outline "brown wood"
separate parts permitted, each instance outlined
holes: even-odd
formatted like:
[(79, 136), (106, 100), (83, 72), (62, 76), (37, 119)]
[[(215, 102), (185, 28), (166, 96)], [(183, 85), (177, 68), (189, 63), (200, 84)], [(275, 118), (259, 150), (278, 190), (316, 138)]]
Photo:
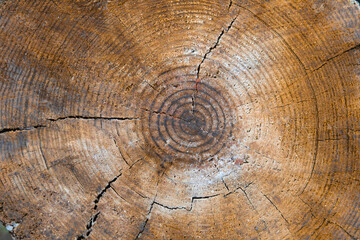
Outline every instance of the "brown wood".
[(0, 221), (16, 226), (12, 234), (18, 239), (331, 239), (360, 239), (360, 160), (360, 7), (355, 0), (297, 0), (207, 1), (138, 0), (134, 1), (76, 0), (9, 0), (0, 2)]

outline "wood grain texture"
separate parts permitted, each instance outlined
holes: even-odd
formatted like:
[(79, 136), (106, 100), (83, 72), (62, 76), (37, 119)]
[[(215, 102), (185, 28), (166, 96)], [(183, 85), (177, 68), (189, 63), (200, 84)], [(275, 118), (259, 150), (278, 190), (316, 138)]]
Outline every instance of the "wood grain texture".
[(9, 0), (0, 2), (0, 221), (6, 224), (20, 224), (11, 232), (16, 239), (360, 239), (360, 216), (360, 6), (355, 0), (254, 0), (248, 1), (176, 0), (62, 0)]

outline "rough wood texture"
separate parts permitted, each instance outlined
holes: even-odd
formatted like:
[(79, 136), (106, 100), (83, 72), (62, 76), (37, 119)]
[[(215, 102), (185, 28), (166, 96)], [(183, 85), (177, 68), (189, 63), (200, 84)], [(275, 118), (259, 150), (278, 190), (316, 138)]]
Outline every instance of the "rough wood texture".
[(360, 11), (358, 3), (352, 0), (303, 0), (195, 1), (149, 0), (124, 1), (7, 0), (0, 4), (0, 219), (4, 224), (19, 223), (12, 234), (19, 239), (310, 239), (359, 239), (360, 173)]

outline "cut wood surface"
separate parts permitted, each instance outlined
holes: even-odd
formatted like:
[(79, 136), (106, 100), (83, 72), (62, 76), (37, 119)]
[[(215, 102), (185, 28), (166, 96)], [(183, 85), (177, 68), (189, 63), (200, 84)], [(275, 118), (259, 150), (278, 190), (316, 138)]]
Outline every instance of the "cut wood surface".
[(13, 226), (12, 236), (19, 239), (360, 239), (360, 6), (355, 0), (252, 0), (247, 1), (175, 0), (9, 0), (0, 2), (0, 222)]

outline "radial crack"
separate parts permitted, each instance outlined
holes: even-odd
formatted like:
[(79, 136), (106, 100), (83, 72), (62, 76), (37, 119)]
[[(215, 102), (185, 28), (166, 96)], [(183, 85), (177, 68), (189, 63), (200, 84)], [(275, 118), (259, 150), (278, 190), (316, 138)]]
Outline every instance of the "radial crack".
[[(68, 116), (64, 117), (61, 117), (53, 119), (46, 119), (47, 121), (54, 122), (61, 120), (70, 119), (83, 119), (98, 120), (96, 119), (105, 120), (117, 120), (121, 121), (128, 120), (140, 120), (140, 118), (138, 117), (100, 117), (82, 116)], [(39, 128), (48, 127), (48, 125), (36, 125), (34, 126), (27, 127), (21, 128), (4, 128), (0, 130), (0, 134), (4, 133), (13, 132), (18, 132), (27, 131)]]
[(95, 213), (97, 214), (92, 215), (89, 221), (86, 226), (86, 231), (81, 235), (76, 238), (78, 240), (84, 239), (88, 237), (90, 234), (92, 230), (92, 228), (94, 225), (97, 219), (100, 214), (100, 212)]
[(278, 212), (279, 212), (281, 216), (288, 225), (289, 223), (287, 219), (286, 219), (282, 213), (274, 203), (270, 200), (268, 196), (262, 193), (265, 198), (272, 204), (270, 205), (273, 205)]
[(0, 134), (4, 133), (13, 132), (18, 132), (27, 131), (39, 128), (46, 127), (45, 125), (36, 125), (36, 126), (21, 128), (4, 128), (0, 130)]
[(128, 120), (140, 120), (140, 118), (138, 117), (97, 117), (85, 116), (75, 115), (73, 116), (69, 116), (61, 117), (54, 119), (46, 119), (49, 121), (54, 122), (59, 120), (72, 119), (82, 119), (99, 120), (97, 119), (104, 120), (121, 120), (119, 121)]
[[(199, 79), (201, 68), (201, 66), (209, 54), (218, 46), (223, 35), (230, 30), (233, 24), (236, 20), (238, 16), (238, 14), (230, 23), (227, 27), (227, 28), (222, 30), (217, 39), (214, 45), (210, 47), (206, 53), (204, 55), (200, 63), (197, 68), (197, 79)], [(229, 9), (231, 6), (231, 5), (229, 5)], [(232, 4), (232, 2), (230, 3)]]
[[(156, 203), (157, 193), (158, 193), (157, 191), (159, 190), (157, 190), (153, 199), (153, 200), (150, 205), (148, 213), (144, 222), (143, 223), (139, 232), (135, 238), (135, 240), (140, 238), (140, 237), (144, 231), (149, 220), (150, 219), (154, 204)], [(157, 182), (156, 187), (157, 189), (158, 187), (158, 186), (160, 182), (161, 177), (165, 176), (163, 171)]]
[(350, 237), (351, 239), (356, 240), (357, 238), (356, 237), (352, 235), (347, 231), (340, 225), (334, 222), (330, 221), (328, 221), (328, 223), (336, 225), (338, 227)]
[(95, 204), (93, 209), (96, 210), (99, 202), (101, 198), (106, 192), (110, 187), (111, 189), (111, 184), (114, 183), (122, 174), (120, 169), (120, 174), (118, 175), (110, 181), (108, 183), (105, 187), (106, 188), (103, 188), (97, 196), (94, 201), (94, 205)]
[[(233, 24), (236, 20), (238, 16), (237, 14), (236, 17), (232, 19), (232, 20), (225, 30), (224, 28), (220, 33), (216, 41), (205, 53), (200, 63), (197, 68), (196, 77), (196, 82), (195, 89), (196, 87), (196, 92), (198, 92), (198, 86), (201, 81), (200, 80), (200, 75), (201, 67), (203, 63), (209, 54), (218, 46), (223, 35), (230, 30)], [(194, 112), (195, 102), (195, 96), (193, 96), (192, 99), (192, 108)], [(228, 11), (229, 11), (231, 6), (232, 6), (232, 2), (231, 0), (228, 7)]]
[(136, 237), (135, 238), (135, 239), (139, 239), (139, 238), (142, 234), (144, 231), (148, 221), (149, 221), (153, 207), (155, 203), (155, 199), (151, 204), (147, 215), (146, 218), (146, 219), (142, 225), (140, 230)]
[[(99, 211), (96, 212), (96, 213), (92, 215), (86, 226), (86, 229), (84, 233), (76, 237), (78, 238), (75, 239), (79, 240), (84, 239), (88, 237), (92, 231), (92, 228), (97, 220), (101, 212)], [(96, 197), (94, 201), (93, 200), (94, 204), (93, 210), (96, 210), (99, 202), (102, 197), (109, 188), (111, 188), (111, 184), (114, 182), (122, 175), (121, 170), (120, 169), (120, 174), (118, 175), (107, 183), (107, 184), (100, 192)]]
[(228, 7), (228, 12), (232, 6), (233, 3), (232, 0), (230, 0)]
[[(230, 190), (226, 183), (224, 179), (224, 176), (219, 177), (221, 178), (221, 180), (228, 192), (230, 192)], [(219, 173), (222, 172), (218, 169), (220, 168), (216, 168)], [(225, 175), (225, 176), (229, 176), (227, 175), (229, 174)]]
[(256, 208), (250, 199), (246, 191), (244, 191), (246, 190), (240, 187), (239, 188), (244, 194), (250, 204), (255, 211), (256, 209)]
[(224, 179), (223, 178), (222, 176), (221, 179), (224, 185), (227, 190), (228, 192), (229, 190), (229, 188), (226, 183)]

